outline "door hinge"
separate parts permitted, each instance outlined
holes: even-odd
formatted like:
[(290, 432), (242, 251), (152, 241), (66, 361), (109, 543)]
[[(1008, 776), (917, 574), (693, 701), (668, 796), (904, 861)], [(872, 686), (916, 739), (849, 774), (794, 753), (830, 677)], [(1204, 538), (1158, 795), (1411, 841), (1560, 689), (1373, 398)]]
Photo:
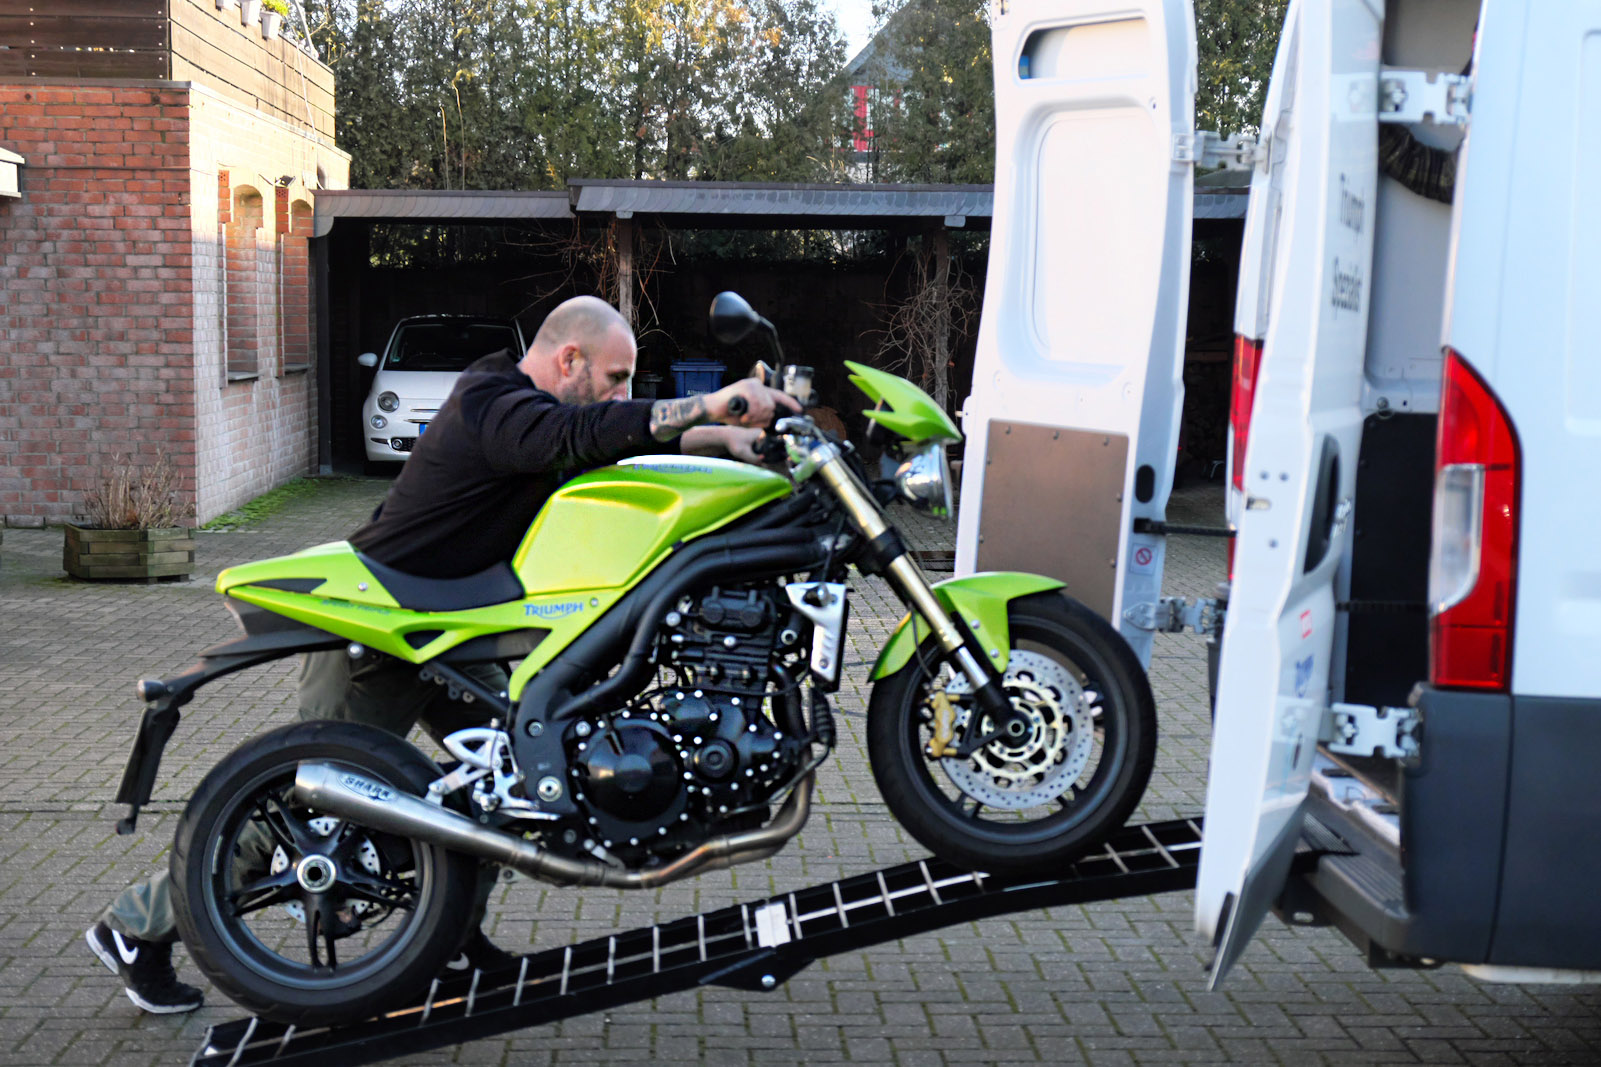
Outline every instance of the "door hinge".
[(1192, 601), (1182, 597), (1161, 597), (1158, 601), (1135, 604), (1125, 609), (1123, 619), (1134, 627), (1147, 631), (1176, 633), (1188, 630), (1207, 636), (1221, 634), (1225, 611), (1216, 598), (1197, 598)]
[(1379, 78), (1378, 121), (1388, 123), (1416, 123), (1428, 120), (1441, 124), (1468, 125), (1471, 111), (1471, 80), (1468, 76), (1410, 70), (1384, 70)]
[(1416, 708), (1376, 707), (1366, 705), (1334, 703), (1325, 716), (1320, 741), (1333, 753), (1368, 757), (1372, 756), (1401, 759), (1410, 759), (1418, 756), (1420, 750), (1418, 733), (1422, 718)]
[(1209, 169), (1221, 167), (1227, 170), (1240, 171), (1249, 170), (1268, 159), (1268, 140), (1259, 141), (1249, 135), (1232, 134), (1225, 138), (1213, 131), (1196, 131), (1192, 134), (1175, 135), (1173, 145), (1173, 161), (1181, 163), (1190, 163), (1200, 168)]

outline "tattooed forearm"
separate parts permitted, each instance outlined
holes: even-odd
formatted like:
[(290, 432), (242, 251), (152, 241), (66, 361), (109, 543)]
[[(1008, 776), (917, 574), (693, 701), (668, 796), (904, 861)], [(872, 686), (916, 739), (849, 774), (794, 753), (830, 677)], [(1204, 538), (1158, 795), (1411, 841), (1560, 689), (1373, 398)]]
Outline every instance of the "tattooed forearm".
[(706, 410), (704, 401), (701, 395), (687, 398), (656, 401), (652, 407), (649, 428), (652, 435), (656, 440), (665, 442), (678, 436), (689, 428), (706, 421)]

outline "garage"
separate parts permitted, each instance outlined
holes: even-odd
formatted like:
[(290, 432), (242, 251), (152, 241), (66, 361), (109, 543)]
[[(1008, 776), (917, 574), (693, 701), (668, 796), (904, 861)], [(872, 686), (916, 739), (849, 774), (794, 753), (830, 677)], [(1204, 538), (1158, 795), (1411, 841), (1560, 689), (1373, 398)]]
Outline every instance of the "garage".
[[(841, 364), (849, 358), (896, 369), (958, 406), (968, 388), (984, 278), (993, 195), (991, 186), (870, 186), (574, 180), (561, 192), (323, 190), (316, 195), (312, 250), (318, 336), (318, 456), (324, 472), (363, 470), (362, 407), (374, 372), (357, 362), (363, 352), (380, 352), (396, 322), (405, 316), (446, 313), (515, 318), (530, 338), (551, 307), (578, 292), (605, 295), (634, 321), (640, 349), (635, 395), (672, 397), (685, 387), (717, 379), (769, 354), (757, 341), (730, 351), (708, 337), (704, 314), (715, 292), (735, 288), (776, 325), (791, 361), (814, 365), (821, 404), (838, 409), (850, 429), (857, 416)], [(1227, 343), (1233, 300), (1234, 257), (1201, 253), (1192, 280), (1191, 349), (1208, 412), (1205, 426), (1219, 425), (1227, 403)], [(1237, 249), (1245, 198), (1234, 193), (1206, 191), (1196, 196), (1197, 247)]]

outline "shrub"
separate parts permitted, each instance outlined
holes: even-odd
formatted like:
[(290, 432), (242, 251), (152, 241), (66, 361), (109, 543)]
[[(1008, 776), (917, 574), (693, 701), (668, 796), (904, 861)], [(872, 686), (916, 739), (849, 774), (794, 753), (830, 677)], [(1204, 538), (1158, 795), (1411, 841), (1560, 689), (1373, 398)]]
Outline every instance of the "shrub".
[(179, 476), (166, 454), (161, 453), (154, 464), (137, 465), (120, 454), (114, 455), (101, 484), (87, 493), (85, 500), (86, 516), (89, 526), (104, 529), (146, 529), (175, 527), (192, 514), (192, 505), (178, 501)]

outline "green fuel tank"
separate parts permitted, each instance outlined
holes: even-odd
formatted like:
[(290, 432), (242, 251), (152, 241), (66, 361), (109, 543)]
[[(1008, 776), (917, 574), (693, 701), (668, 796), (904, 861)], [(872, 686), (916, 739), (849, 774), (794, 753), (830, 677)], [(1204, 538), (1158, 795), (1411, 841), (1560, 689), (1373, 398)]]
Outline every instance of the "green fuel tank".
[(792, 485), (785, 476), (744, 463), (724, 459), (668, 455), (639, 457), (587, 473), (564, 484), (544, 506), (513, 558), (513, 566), (530, 595), (624, 587), (654, 566), (673, 544), (708, 534), (761, 506), (791, 493)]

